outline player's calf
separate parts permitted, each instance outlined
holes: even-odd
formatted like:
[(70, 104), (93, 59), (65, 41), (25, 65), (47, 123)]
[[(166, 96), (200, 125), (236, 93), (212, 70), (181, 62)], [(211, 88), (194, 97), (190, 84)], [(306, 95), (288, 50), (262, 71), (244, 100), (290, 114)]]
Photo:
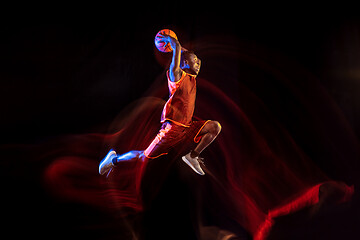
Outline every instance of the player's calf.
[(200, 165), (201, 162), (203, 165), (203, 159), (199, 157), (200, 153), (213, 142), (218, 135), (221, 131), (221, 126), (219, 122), (215, 121), (208, 121), (201, 131), (199, 135), (201, 136), (201, 140), (200, 141), (194, 150), (182, 157), (182, 160), (188, 165), (197, 173), (200, 175), (205, 175), (205, 173), (202, 169)]

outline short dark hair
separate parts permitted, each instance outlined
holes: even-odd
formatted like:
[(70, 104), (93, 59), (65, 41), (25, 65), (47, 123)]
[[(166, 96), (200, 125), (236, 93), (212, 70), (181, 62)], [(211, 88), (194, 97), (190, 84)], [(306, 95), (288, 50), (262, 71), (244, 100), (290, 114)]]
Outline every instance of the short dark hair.
[(188, 50), (189, 51), (185, 51), (181, 52), (181, 57), (180, 64), (181, 68), (183, 66), (183, 62), (187, 59), (188, 59), (191, 54), (195, 54), (194, 51)]

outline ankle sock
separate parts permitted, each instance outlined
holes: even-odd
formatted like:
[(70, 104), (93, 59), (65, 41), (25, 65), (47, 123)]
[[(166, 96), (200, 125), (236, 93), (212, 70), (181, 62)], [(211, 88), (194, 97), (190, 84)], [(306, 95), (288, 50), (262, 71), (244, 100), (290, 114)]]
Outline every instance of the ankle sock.
[(198, 157), (199, 155), (199, 153), (195, 151), (191, 151), (190, 156), (192, 158)]

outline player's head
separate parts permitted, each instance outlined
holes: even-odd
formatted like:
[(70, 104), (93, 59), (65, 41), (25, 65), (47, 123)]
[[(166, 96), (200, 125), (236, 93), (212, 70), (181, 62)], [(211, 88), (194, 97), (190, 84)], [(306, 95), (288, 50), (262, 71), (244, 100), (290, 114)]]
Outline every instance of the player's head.
[(193, 51), (185, 51), (181, 53), (181, 57), (180, 66), (184, 71), (194, 75), (198, 75), (201, 65), (201, 60), (197, 57)]

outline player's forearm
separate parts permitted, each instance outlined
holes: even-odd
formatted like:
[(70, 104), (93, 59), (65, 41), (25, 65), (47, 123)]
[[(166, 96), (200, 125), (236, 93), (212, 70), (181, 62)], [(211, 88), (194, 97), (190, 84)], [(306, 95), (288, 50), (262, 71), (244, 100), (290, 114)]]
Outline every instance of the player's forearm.
[(173, 49), (173, 51), (180, 49), (181, 51), (181, 46), (179, 41), (176, 39), (170, 36), (168, 36), (168, 40), (170, 44), (172, 49)]
[(181, 50), (181, 46), (178, 40), (169, 36), (169, 43), (170, 43), (172, 50), (173, 48), (173, 53), (171, 65), (172, 70), (175, 70), (179, 68), (180, 66)]
[(181, 58), (181, 51), (183, 50), (178, 40), (168, 35), (159, 35), (165, 39), (163, 40), (170, 44), (171, 48), (173, 49), (173, 53), (172, 60), (170, 65), (169, 72), (170, 80), (174, 82), (178, 81), (180, 78), (182, 73), (181, 72), (180, 64)]

